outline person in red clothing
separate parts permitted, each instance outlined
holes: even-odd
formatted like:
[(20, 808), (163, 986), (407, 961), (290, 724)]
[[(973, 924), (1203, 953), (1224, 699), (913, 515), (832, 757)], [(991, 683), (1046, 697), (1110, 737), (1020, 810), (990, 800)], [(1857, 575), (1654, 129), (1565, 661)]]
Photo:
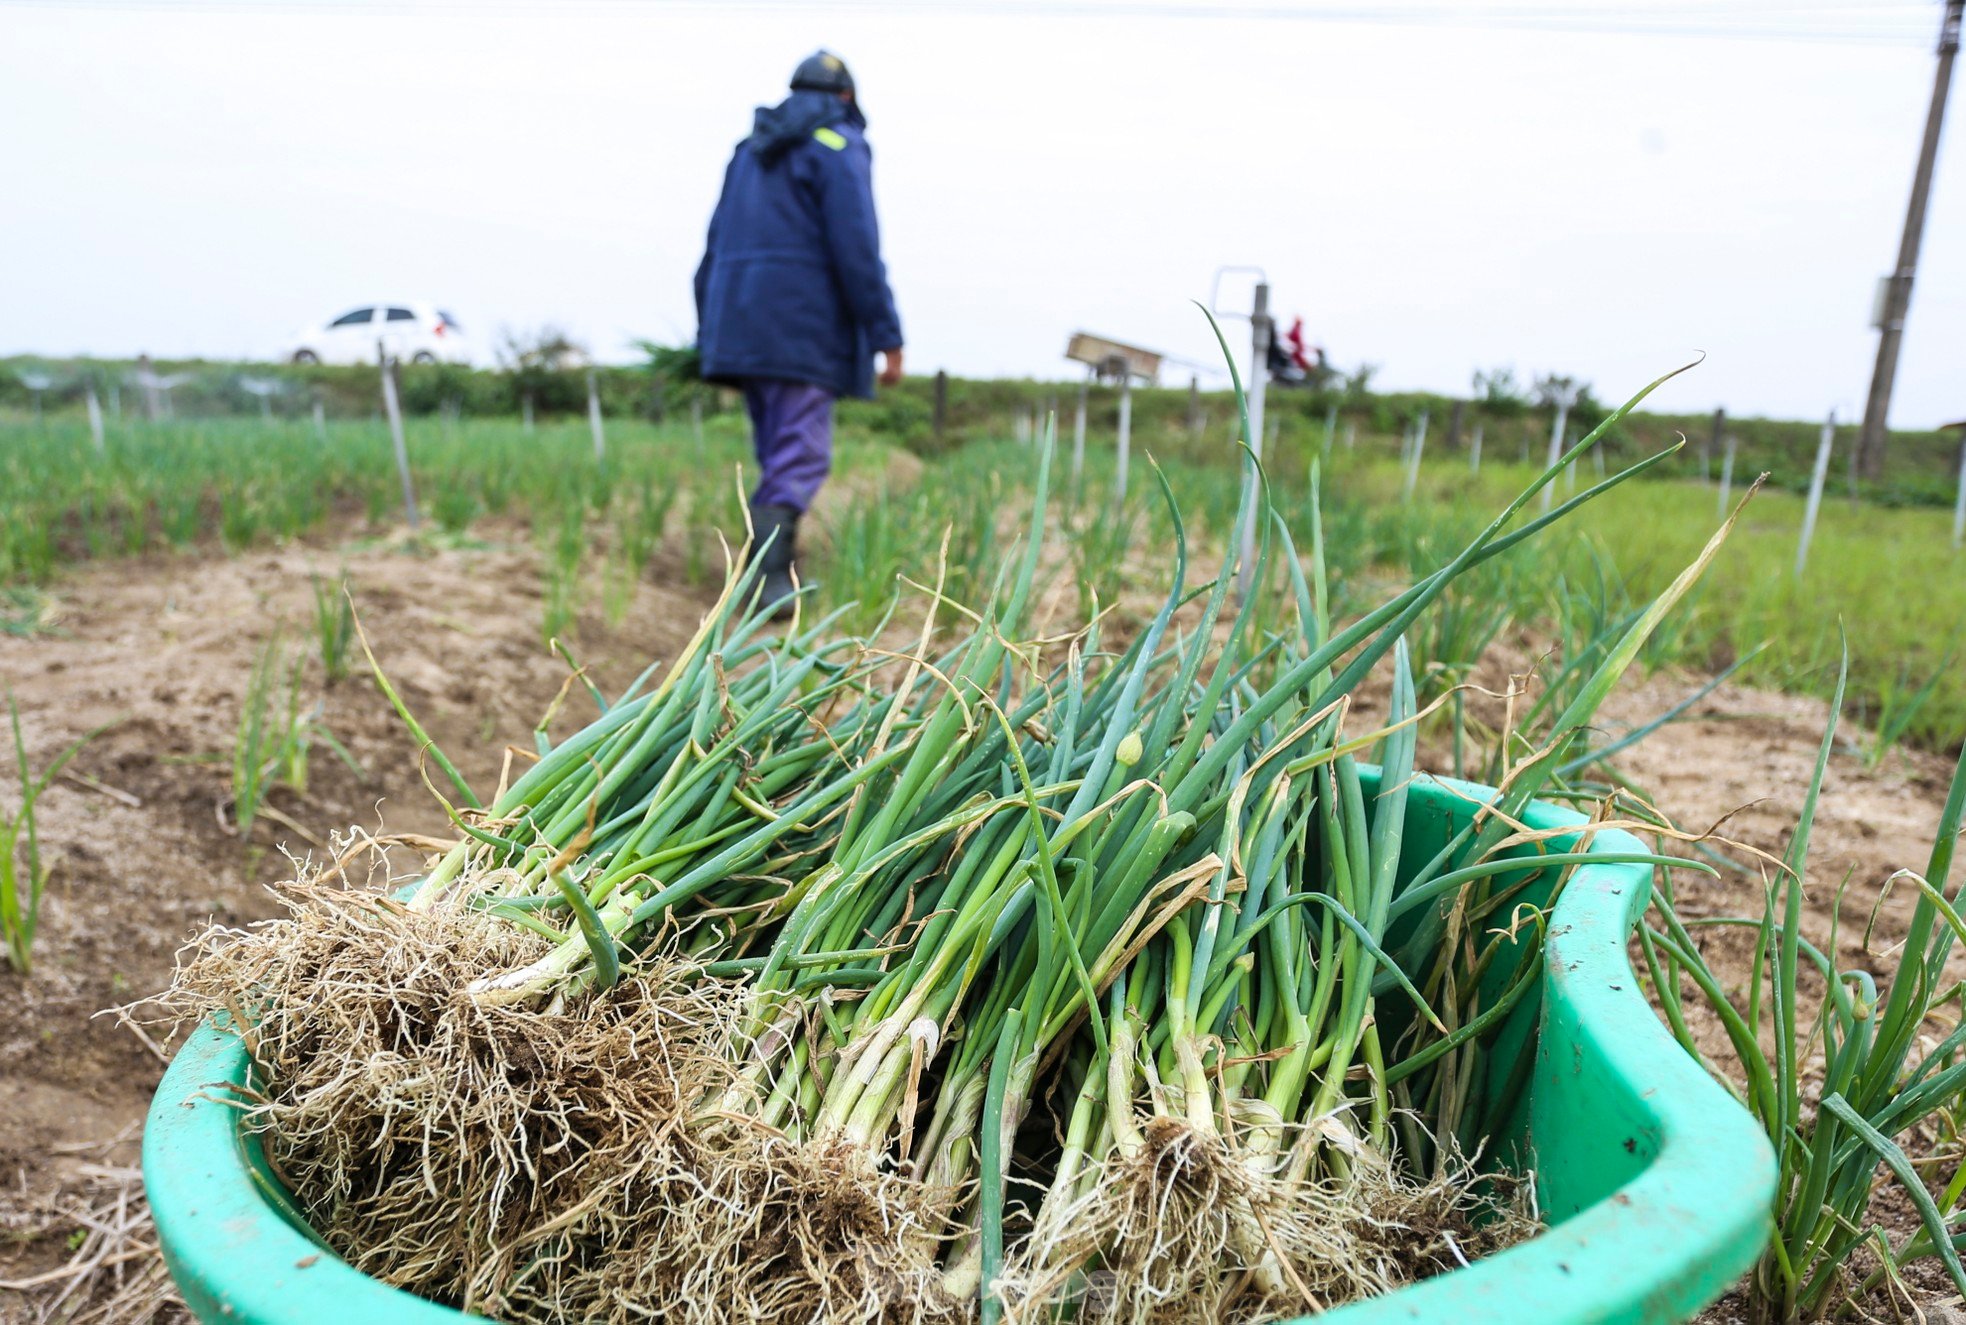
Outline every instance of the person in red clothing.
[(1296, 367), (1307, 375), (1314, 371), (1314, 365), (1308, 356), (1303, 324), (1301, 316), (1294, 319), (1286, 337), (1291, 360)]
[(1309, 344), (1304, 331), (1302, 318), (1298, 316), (1281, 336), (1273, 337), (1270, 343), (1268, 357), (1271, 380), (1278, 385), (1288, 387), (1302, 386), (1315, 388), (1323, 384), (1329, 375), (1328, 362), (1323, 348)]

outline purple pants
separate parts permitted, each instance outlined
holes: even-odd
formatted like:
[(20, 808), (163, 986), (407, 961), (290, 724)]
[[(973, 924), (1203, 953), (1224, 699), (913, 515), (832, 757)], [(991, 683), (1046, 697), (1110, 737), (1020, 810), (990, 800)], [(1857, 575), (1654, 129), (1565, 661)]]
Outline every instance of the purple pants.
[(831, 468), (833, 393), (809, 383), (772, 379), (746, 379), (741, 387), (754, 432), (754, 448), (762, 476), (752, 498), (754, 505), (780, 505), (806, 512)]

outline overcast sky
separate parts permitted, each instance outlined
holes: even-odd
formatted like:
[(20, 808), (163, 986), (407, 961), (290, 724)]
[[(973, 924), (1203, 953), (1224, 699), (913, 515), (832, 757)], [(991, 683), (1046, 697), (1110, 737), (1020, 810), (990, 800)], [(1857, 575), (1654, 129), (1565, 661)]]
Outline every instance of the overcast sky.
[[(245, 356), (278, 353), (296, 329), (367, 301), (431, 298), (487, 342), (498, 329), (560, 324), (610, 358), (636, 336), (685, 341), (694, 333), (689, 281), (728, 153), (801, 56), (823, 44), (847, 58), (863, 90), (887, 252), (914, 372), (1063, 377), (1065, 337), (1079, 327), (1204, 362), (1216, 356), (1197, 312), (1220, 265), (1261, 264), (1284, 320), (1299, 315), (1338, 365), (1380, 364), (1379, 384), (1464, 391), (1476, 366), (1572, 372), (1613, 398), (1703, 350), (1708, 361), (1657, 398), (1668, 407), (1798, 416), (1859, 412), (1875, 347), (1868, 321), (1875, 279), (1892, 264), (1931, 82), (1939, 5), (1757, 0), (1379, 4), (1367, 22), (1342, 21), (1330, 0), (1147, 11), (1161, 0), (1079, 0), (1038, 16), (1021, 0), (747, 4), (150, 3), (43, 5), (0, 0), (0, 352)], [(1915, 427), (1966, 417), (1966, 127), (1955, 125), (1943, 147), (1892, 422)]]

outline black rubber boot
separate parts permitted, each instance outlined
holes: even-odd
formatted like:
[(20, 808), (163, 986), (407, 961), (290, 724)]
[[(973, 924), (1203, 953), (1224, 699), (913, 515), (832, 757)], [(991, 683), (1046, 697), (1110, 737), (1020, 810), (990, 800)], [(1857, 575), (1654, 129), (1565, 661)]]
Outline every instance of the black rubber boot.
[(796, 588), (792, 575), (796, 554), (796, 531), (801, 512), (790, 506), (754, 503), (750, 509), (753, 528), (752, 560), (759, 568), (757, 587), (758, 601), (767, 606), (777, 605), (772, 615), (774, 620), (783, 620), (791, 616), (794, 608), (792, 597)]

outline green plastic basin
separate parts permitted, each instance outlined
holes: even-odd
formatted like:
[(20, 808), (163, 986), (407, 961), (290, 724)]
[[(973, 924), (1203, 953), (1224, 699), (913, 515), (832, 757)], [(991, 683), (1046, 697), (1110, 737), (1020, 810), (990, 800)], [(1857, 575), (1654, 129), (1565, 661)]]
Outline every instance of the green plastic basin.
[[(1626, 943), (1650, 896), (1650, 868), (1605, 863), (1577, 868), (1551, 916), (1540, 997), (1525, 1000), (1496, 1032), (1490, 1062), (1517, 1063), (1521, 1070), (1491, 1072), (1483, 1091), (1502, 1118), (1495, 1149), (1533, 1167), (1546, 1233), (1472, 1266), (1327, 1315), (1329, 1325), (1390, 1325), (1394, 1322), (1505, 1323), (1667, 1322), (1683, 1320), (1720, 1295), (1756, 1258), (1767, 1240), (1775, 1173), (1774, 1156), (1755, 1122), (1678, 1047), (1652, 1012), (1628, 963)], [(313, 1238), (226, 1100), (249, 1080), (249, 1059), (238, 1036), (208, 1025), (189, 1038), (168, 1070), (150, 1109), (143, 1144), (143, 1173), (163, 1252), (183, 1296), (201, 1320), (239, 1325), (437, 1325), (465, 1320), (461, 1313), (393, 1289), (358, 1273)], [(1494, 792), (1467, 784), (1421, 777), (1411, 788), (1403, 872), (1419, 867)], [(1540, 804), (1527, 817), (1532, 829), (1560, 829), (1584, 823), (1573, 811)], [(1622, 832), (1602, 831), (1590, 849), (1610, 853), (1643, 851), (1643, 845)]]

